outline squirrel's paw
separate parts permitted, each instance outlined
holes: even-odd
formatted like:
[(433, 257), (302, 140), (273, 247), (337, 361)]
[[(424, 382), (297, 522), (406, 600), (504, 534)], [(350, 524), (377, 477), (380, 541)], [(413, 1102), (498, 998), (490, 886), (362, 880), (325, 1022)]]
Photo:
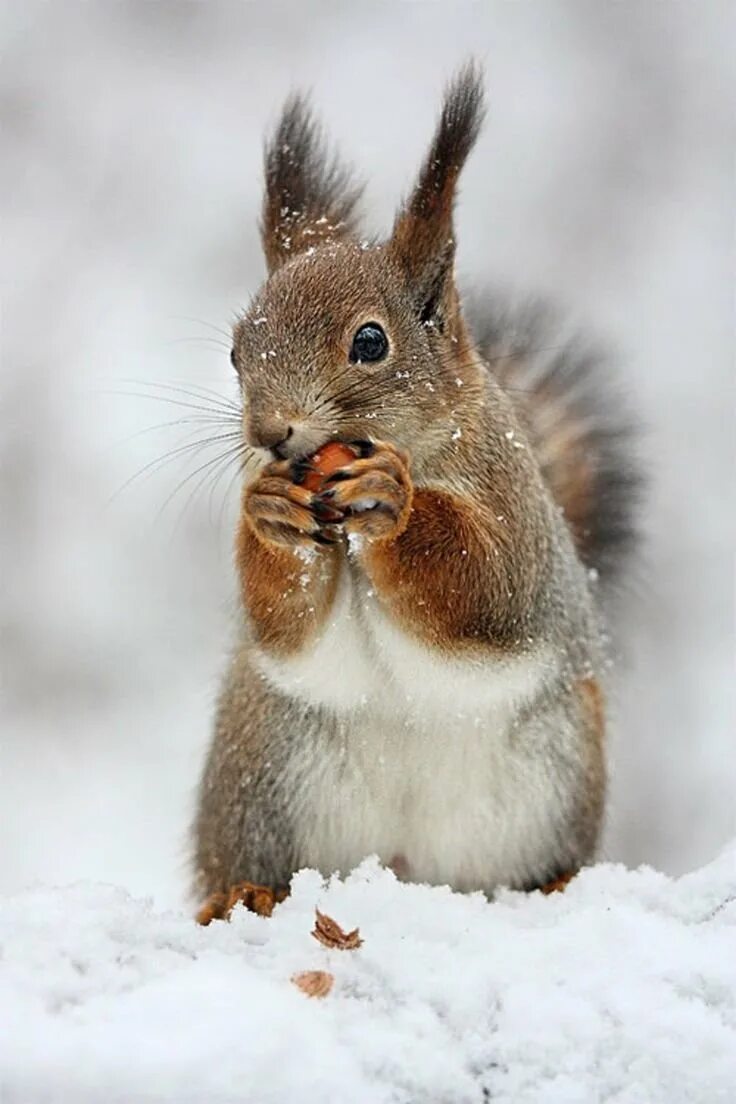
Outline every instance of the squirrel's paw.
[(213, 920), (229, 920), (232, 910), (236, 904), (241, 903), (249, 911), (265, 917), (270, 917), (275, 906), (288, 896), (288, 889), (274, 889), (270, 887), (244, 882), (233, 885), (227, 892), (217, 892), (210, 895), (196, 914), (196, 923), (206, 926)]
[(385, 442), (362, 443), (362, 458), (344, 466), (329, 477), (329, 487), (318, 496), (321, 502), (338, 510), (345, 517), (341, 527), (348, 534), (358, 534), (370, 540), (391, 539), (399, 535), (406, 527), (411, 509), (413, 486), (409, 470), (410, 458), (407, 451)]
[(288, 461), (275, 461), (265, 466), (245, 492), (243, 506), (245, 516), (256, 534), (265, 541), (288, 547), (336, 544), (340, 539), (340, 531), (334, 528), (334, 523), (342, 521), (343, 513), (334, 506), (321, 500), (320, 496), (294, 481), (293, 464)]
[(541, 894), (548, 895), (553, 893), (564, 892), (567, 886), (576, 875), (577, 871), (572, 871), (561, 875), (552, 881), (540, 887)]

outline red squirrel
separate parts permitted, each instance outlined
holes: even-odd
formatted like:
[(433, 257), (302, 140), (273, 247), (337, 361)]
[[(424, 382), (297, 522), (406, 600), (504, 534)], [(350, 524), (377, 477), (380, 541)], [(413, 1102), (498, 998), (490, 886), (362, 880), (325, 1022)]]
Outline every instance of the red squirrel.
[[(490, 300), (470, 325), (455, 283), (453, 210), (459, 174), (479, 134), (483, 116), (482, 73), (470, 62), (450, 82), (427, 157), (386, 241), (362, 241), (357, 220), (360, 190), (327, 145), (304, 97), (291, 96), (266, 150), (262, 235), (268, 278), (234, 325), (232, 356), (242, 395), (244, 445), (255, 460), (245, 476), (236, 545), (243, 624), (223, 684), (194, 826), (194, 870), (202, 922), (225, 914), (236, 898), (267, 914), (302, 866), (345, 873), (373, 853), (401, 878), (469, 890), (542, 888), (574, 873), (597, 853), (606, 791), (603, 620), (605, 597), (625, 571), (634, 539), (638, 474), (629, 456), (629, 425), (608, 391), (607, 367), (573, 342), (550, 346), (538, 314), (501, 314)], [(309, 481), (310, 457), (334, 440), (350, 448), (345, 464), (322, 481)]]

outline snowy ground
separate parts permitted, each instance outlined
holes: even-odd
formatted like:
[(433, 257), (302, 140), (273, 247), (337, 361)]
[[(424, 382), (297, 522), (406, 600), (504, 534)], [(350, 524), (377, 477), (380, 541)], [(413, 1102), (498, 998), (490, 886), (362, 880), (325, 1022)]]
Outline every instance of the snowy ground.
[[(733, 1104), (736, 1084), (736, 845), (704, 869), (676, 880), (650, 870), (603, 865), (585, 872), (561, 895), (503, 893), (494, 903), (441, 889), (400, 884), (370, 859), (348, 878), (325, 885), (314, 871), (297, 875), (291, 896), (268, 921), (238, 909), (230, 922), (199, 929), (184, 912), (162, 912), (116, 888), (97, 885), (25, 892), (0, 904), (0, 1002), (6, 1021), (0, 1044), (0, 1097), (4, 1104), (156, 1101), (344, 1104), (500, 1102), (559, 1104)], [(316, 905), (347, 928), (358, 926), (364, 942), (358, 950), (327, 949), (310, 937)], [(295, 972), (325, 970), (334, 976), (333, 990), (322, 999), (307, 997), (290, 981)]]

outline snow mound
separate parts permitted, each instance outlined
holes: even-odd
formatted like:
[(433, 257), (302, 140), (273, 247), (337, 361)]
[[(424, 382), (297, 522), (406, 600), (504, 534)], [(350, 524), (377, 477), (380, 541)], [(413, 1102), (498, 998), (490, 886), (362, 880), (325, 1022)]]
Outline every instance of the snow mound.
[[(343, 881), (304, 871), (294, 878), (292, 895), (268, 921), (237, 909), (231, 922), (200, 929), (186, 913), (161, 913), (118, 888), (94, 885), (29, 891), (0, 903), (0, 1098), (4, 1104), (152, 1102), (378, 1104), (391, 1102), (595, 1104), (719, 1104), (736, 1100), (736, 846), (705, 868), (675, 881), (646, 867), (633, 872), (611, 864), (588, 869), (561, 895), (503, 893), (491, 904), (480, 895), (460, 896), (446, 889), (402, 884), (371, 859)], [(359, 950), (327, 949), (310, 937), (316, 905), (346, 928), (359, 927), (364, 941)], [(335, 976), (332, 991), (322, 999), (306, 997), (289, 979), (303, 970), (325, 970)]]

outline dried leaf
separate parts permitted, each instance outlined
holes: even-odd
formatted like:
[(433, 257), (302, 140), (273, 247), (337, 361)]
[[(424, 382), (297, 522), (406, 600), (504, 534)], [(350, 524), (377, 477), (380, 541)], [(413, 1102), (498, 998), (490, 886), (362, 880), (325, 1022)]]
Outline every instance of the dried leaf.
[(362, 945), (363, 941), (357, 928), (349, 932), (345, 932), (335, 920), (316, 909), (315, 929), (310, 934), (326, 947), (342, 949), (357, 949)]
[(291, 981), (304, 993), (309, 997), (323, 998), (328, 995), (332, 988), (334, 981), (333, 975), (325, 971), (311, 970), (297, 973), (292, 976)]

